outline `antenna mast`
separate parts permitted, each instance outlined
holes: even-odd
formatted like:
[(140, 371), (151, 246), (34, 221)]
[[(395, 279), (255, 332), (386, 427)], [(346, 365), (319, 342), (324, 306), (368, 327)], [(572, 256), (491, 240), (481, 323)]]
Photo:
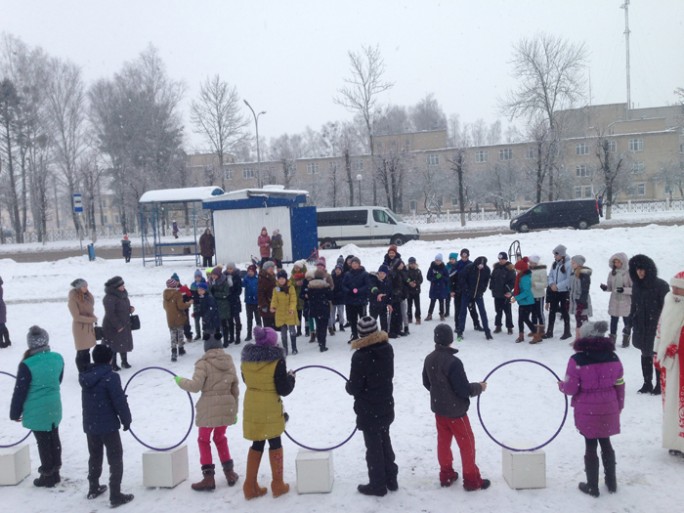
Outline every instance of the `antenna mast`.
[(630, 51), (629, 40), (630, 36), (629, 21), (629, 8), (630, 0), (624, 0), (624, 4), (620, 7), (625, 10), (625, 29), (624, 31), (626, 47), (626, 94), (627, 98), (626, 119), (629, 119), (630, 115), (630, 111), (632, 106), (631, 101), (630, 69)]

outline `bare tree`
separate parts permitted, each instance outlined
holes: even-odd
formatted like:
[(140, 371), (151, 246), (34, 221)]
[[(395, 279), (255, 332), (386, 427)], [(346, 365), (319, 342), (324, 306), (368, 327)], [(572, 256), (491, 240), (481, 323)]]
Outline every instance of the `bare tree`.
[(616, 143), (603, 131), (599, 131), (597, 139), (596, 153), (599, 163), (599, 170), (603, 179), (605, 188), (605, 195), (604, 202), (606, 206), (606, 220), (610, 220), (612, 216), (612, 207), (616, 193), (616, 182), (625, 163), (625, 159), (623, 154), (618, 154), (616, 150)]
[[(373, 138), (373, 118), (379, 94), (392, 88), (394, 83), (384, 80), (385, 66), (378, 44), (374, 47), (368, 46), (362, 46), (361, 52), (348, 51), (350, 62), (350, 77), (344, 80), (345, 86), (338, 90), (338, 95), (334, 98), (334, 102), (362, 116), (366, 130), (372, 161), (375, 156)], [(377, 193), (376, 178), (374, 174), (372, 178), (373, 199), (375, 205), (377, 202)]]
[(225, 178), (224, 171), (225, 155), (231, 148), (245, 138), (243, 130), (247, 125), (247, 119), (241, 115), (240, 99), (235, 87), (222, 80), (218, 74), (213, 77), (207, 79), (200, 85), (200, 94), (198, 100), (193, 101), (191, 107), (191, 120), (195, 132), (203, 136), (210, 144), (213, 152), (217, 157), (223, 188), (225, 188)]
[(680, 199), (684, 200), (684, 168), (680, 162), (674, 162), (670, 161), (660, 164), (660, 169), (657, 175), (659, 180), (663, 181), (665, 192), (668, 196), (669, 200), (673, 201), (673, 193), (675, 190), (679, 193)]
[(0, 121), (2, 128), (3, 151), (8, 175), (6, 199), (16, 242), (22, 242), (23, 233), (19, 209), (19, 198), (17, 188), (16, 166), (14, 157), (19, 120), (20, 98), (12, 81), (5, 78), (0, 84)]
[(432, 93), (425, 95), (417, 104), (410, 109), (410, 119), (413, 126), (413, 130), (418, 131), (425, 131), (447, 129), (447, 123), (446, 116), (441, 106)]
[(460, 217), (460, 223), (463, 228), (466, 224), (465, 214), (466, 194), (465, 174), (466, 168), (466, 151), (465, 147), (459, 147), (454, 150), (452, 158), (447, 159), (451, 166), (451, 170), (456, 174), (458, 185), (458, 198)]

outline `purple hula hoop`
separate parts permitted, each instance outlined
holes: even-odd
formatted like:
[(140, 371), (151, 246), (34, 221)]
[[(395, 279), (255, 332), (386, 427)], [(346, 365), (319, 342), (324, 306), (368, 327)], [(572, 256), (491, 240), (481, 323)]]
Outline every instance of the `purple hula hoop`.
[[(481, 413), (480, 404), (481, 395), (479, 395), (477, 402), (477, 411), (480, 422), (486, 434), (498, 445), (506, 449), (516, 452), (531, 452), (543, 448), (554, 440), (558, 435), (562, 429), (566, 421), (569, 407), (567, 395), (563, 395), (565, 402), (565, 409), (562, 421), (554, 434), (545, 442), (535, 447), (522, 449), (510, 447), (497, 440), (489, 431), (483, 421)], [(532, 363), (540, 366), (547, 370), (555, 377), (557, 381), (561, 381), (560, 377), (548, 366), (535, 360), (527, 359), (514, 359), (505, 362), (497, 366), (487, 374), (483, 381), (487, 381), (492, 374), (500, 368), (513, 363), (523, 362)]]
[[(176, 444), (168, 447), (160, 448), (154, 447), (145, 443), (136, 435), (131, 426), (129, 429), (130, 434), (134, 437), (135, 440), (148, 449), (161, 452), (171, 450), (176, 448), (186, 441), (191, 432), (194, 422), (194, 405), (192, 401), (192, 397), (190, 393), (186, 391), (191, 407), (191, 417), (190, 424), (186, 433), (180, 441)], [(132, 380), (140, 373), (150, 370), (160, 370), (168, 373), (175, 377), (175, 373), (165, 368), (156, 366), (149, 366), (141, 369), (134, 373), (128, 380), (124, 388), (124, 394)]]
[[(13, 447), (20, 444), (26, 440), (30, 435), (32, 431), (28, 429), (28, 433), (22, 438), (18, 441), (14, 443), (6, 445), (0, 444), (0, 449), (4, 449)], [(4, 371), (0, 371), (0, 375), (1, 374), (11, 377), (11, 378), (16, 380), (16, 376), (10, 373)]]
[[(320, 452), (330, 451), (338, 448), (347, 443), (355, 434), (358, 428), (355, 425), (354, 429), (348, 437), (338, 444), (327, 448), (317, 448), (308, 446), (301, 443), (292, 437), (286, 429), (284, 432), (285, 434), (292, 442), (301, 447), (308, 450)], [(335, 369), (327, 366), (319, 365), (307, 365), (294, 370), (295, 374), (304, 369), (318, 368), (330, 371), (336, 374), (346, 381), (348, 381), (347, 377)]]

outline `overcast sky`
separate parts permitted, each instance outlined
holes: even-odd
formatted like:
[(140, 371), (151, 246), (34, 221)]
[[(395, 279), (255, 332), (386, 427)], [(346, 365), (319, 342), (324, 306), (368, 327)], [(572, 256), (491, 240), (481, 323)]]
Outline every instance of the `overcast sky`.
[[(522, 37), (545, 31), (588, 46), (592, 103), (614, 103), (626, 100), (623, 0), (419, 0), (347, 0), (343, 1), (309, 0), (236, 1), (228, 0), (0, 0), (0, 32), (9, 32), (32, 46), (40, 46), (53, 55), (69, 59), (81, 66), (88, 83), (102, 77), (111, 77), (127, 61), (133, 60), (150, 43), (157, 47), (171, 77), (187, 84), (187, 104), (198, 93), (200, 80), (218, 73), (258, 110), (268, 111), (260, 120), (260, 134), (265, 138), (302, 131), (307, 126), (317, 129), (327, 121), (351, 119), (352, 115), (331, 100), (349, 72), (348, 50), (379, 44), (385, 60), (386, 78), (396, 85), (381, 97), (384, 104), (415, 105), (426, 93), (434, 93), (447, 115), (458, 113), (464, 123), (482, 118), (489, 123), (501, 118), (497, 102), (515, 83), (510, 74), (511, 48)], [(632, 100), (636, 107), (674, 104), (674, 88), (684, 86), (684, 2), (680, 0), (632, 0), (630, 4)], [(188, 151), (201, 143), (186, 124)]]

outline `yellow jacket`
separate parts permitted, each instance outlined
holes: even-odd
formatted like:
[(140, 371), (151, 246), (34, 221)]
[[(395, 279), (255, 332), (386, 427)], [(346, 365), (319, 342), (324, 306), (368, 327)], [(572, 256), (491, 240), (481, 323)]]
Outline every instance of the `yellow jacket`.
[(275, 311), (275, 326), (279, 328), (285, 325), (292, 326), (298, 324), (297, 309), (297, 295), (295, 287), (288, 285), (281, 287), (277, 285), (273, 292), (271, 303), (271, 309)]

